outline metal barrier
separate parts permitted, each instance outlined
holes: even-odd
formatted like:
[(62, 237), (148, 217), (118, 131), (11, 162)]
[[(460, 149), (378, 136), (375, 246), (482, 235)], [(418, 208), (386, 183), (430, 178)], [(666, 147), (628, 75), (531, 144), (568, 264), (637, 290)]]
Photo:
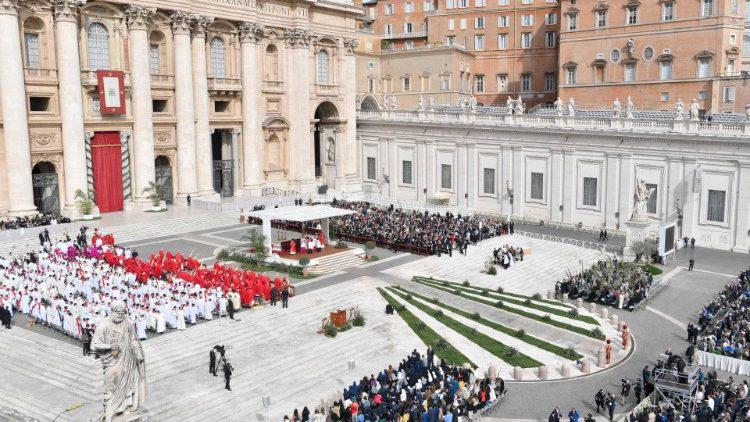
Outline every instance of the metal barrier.
[(428, 204), (420, 201), (395, 199), (365, 192), (362, 196), (364, 200), (380, 207), (386, 207), (392, 204), (395, 207), (408, 210), (427, 211), (431, 213), (444, 214), (449, 211), (454, 214), (471, 215), (475, 213), (472, 209), (457, 206), (443, 205)]
[(89, 220), (89, 221), (55, 224), (43, 226), (38, 226), (34, 227), (0, 231), (0, 242), (12, 242), (33, 239), (38, 239), (40, 233), (47, 229), (49, 232), (50, 237), (61, 236), (67, 232), (73, 238), (78, 232), (82, 226), (95, 227), (99, 226), (99, 220)]
[(574, 239), (551, 235), (515, 230), (514, 233), (525, 237), (566, 244), (588, 249), (595, 250), (605, 253), (607, 245), (597, 242)]

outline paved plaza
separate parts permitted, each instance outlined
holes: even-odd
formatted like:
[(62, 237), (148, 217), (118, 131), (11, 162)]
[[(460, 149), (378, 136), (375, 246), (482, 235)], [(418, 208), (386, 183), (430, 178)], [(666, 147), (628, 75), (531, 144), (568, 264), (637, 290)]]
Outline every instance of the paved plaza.
[[(652, 365), (668, 347), (680, 354), (686, 348), (685, 325), (695, 319), (700, 308), (750, 262), (747, 255), (699, 248), (681, 250), (663, 272), (670, 277), (667, 286), (638, 313), (609, 309), (630, 325), (636, 346), (628, 351), (616, 347), (614, 363), (601, 369), (595, 365), (601, 341), (518, 315), (515, 311), (545, 313), (513, 303), (511, 295), (501, 310), (480, 301), (501, 294), (482, 292), (500, 286), (511, 294), (547, 293), (557, 279), (603, 257), (598, 251), (516, 235), (490, 239), (469, 247), (467, 256), (422, 257), (376, 249), (382, 260), (307, 280), (293, 280), (298, 295), (290, 300), (290, 308), (267, 307), (239, 312), (234, 321), (224, 319), (202, 322), (184, 331), (173, 331), (144, 341), (149, 396), (145, 406), (151, 421), (238, 420), (279, 420), (295, 408), (315, 407), (323, 400), (331, 399), (353, 381), (397, 363), (412, 350), (426, 347), (400, 317), (384, 315), (385, 302), (376, 287), (400, 286), (389, 292), (402, 304), (458, 348), (484, 372), (491, 365), (497, 367), (510, 393), (488, 416), (500, 420), (544, 420), (556, 404), (565, 412), (574, 406), (583, 414), (594, 412), (593, 395), (600, 387), (617, 393), (621, 378), (637, 379), (645, 364)], [(9, 381), (0, 395), (0, 420), (88, 420), (98, 412), (102, 385), (100, 362), (81, 355), (81, 347), (41, 327), (30, 329), (18, 317), (12, 331), (0, 330), (0, 370)], [(103, 232), (113, 232), (119, 242), (145, 255), (162, 249), (195, 255), (209, 265), (220, 248), (244, 244), (243, 236), (254, 227), (240, 223), (236, 213), (189, 212), (177, 209), (173, 218), (132, 220), (127, 216), (101, 224)], [(513, 381), (513, 368), (494, 355), (446, 327), (431, 314), (440, 307), (447, 316), (511, 346), (549, 367), (549, 380), (540, 380), (535, 367), (525, 369), (524, 381)], [(573, 348), (594, 366), (588, 375), (573, 367), (570, 379), (562, 379), (561, 371), (566, 359), (484, 326), (449, 309), (481, 314), (488, 322), (519, 330), (561, 348)], [(357, 306), (366, 317), (366, 326), (349, 330), (332, 339), (316, 333), (328, 312)], [(497, 277), (481, 273), (485, 261), (496, 247), (506, 244), (527, 248), (531, 253), (508, 270), (498, 269)], [(214, 344), (225, 344), (235, 371), (231, 392), (223, 390), (223, 380), (207, 374), (208, 352)], [(460, 283), (472, 283), (460, 296), (442, 288), (443, 284), (411, 280), (414, 275)], [(581, 315), (595, 317), (607, 337), (618, 338), (615, 328), (582, 308)], [(587, 329), (594, 325), (555, 314), (551, 320)], [(696, 271), (689, 272), (685, 267), (690, 256), (696, 257)], [(574, 305), (534, 303), (563, 311)], [(415, 295), (410, 302), (395, 294), (402, 291)], [(271, 397), (271, 409), (263, 408), (261, 397)], [(618, 414), (629, 408), (618, 406)]]

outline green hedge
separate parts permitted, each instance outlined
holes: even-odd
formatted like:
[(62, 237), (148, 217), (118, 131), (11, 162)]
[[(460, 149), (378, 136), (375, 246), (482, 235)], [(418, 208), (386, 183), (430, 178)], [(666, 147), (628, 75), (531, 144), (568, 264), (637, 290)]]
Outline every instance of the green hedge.
[(541, 366), (541, 363), (528, 356), (521, 353), (516, 349), (508, 346), (497, 340), (483, 333), (477, 331), (476, 329), (463, 324), (452, 318), (447, 316), (438, 309), (437, 311), (432, 308), (417, 301), (413, 298), (409, 299), (407, 294), (403, 293), (390, 286), (390, 291), (394, 293), (412, 305), (424, 312), (429, 314), (438, 321), (449, 328), (462, 335), (479, 346), (501, 359), (512, 366), (519, 366), (523, 368), (535, 368)]
[(639, 265), (645, 271), (653, 275), (654, 276), (660, 275), (663, 273), (662, 269), (650, 264)]
[[(378, 291), (389, 304), (395, 309), (398, 314), (422, 341), (426, 345), (436, 349), (436, 354), (447, 363), (451, 365), (462, 365), (467, 362), (474, 368), (478, 367), (458, 350), (425, 324), (411, 312), (404, 307), (381, 288), (377, 288)], [(440, 342), (441, 347), (435, 348), (435, 345)]]
[(288, 274), (297, 278), (312, 278), (314, 275), (303, 276), (303, 267), (301, 266), (288, 265), (280, 263), (268, 263), (249, 257), (232, 255), (224, 249), (217, 256), (217, 261), (232, 261), (241, 264), (243, 268), (261, 272), (272, 271)]
[(553, 344), (546, 341), (527, 334), (525, 331), (512, 329), (498, 323), (483, 318), (477, 313), (470, 313), (442, 303), (436, 303), (428, 298), (400, 287), (397, 288), (405, 293), (423, 300), (424, 301), (434, 303), (439, 306), (461, 316), (477, 321), (482, 324), (503, 333), (520, 339), (527, 343), (565, 358), (575, 360), (581, 359), (584, 357), (577, 353), (572, 353), (567, 349)]

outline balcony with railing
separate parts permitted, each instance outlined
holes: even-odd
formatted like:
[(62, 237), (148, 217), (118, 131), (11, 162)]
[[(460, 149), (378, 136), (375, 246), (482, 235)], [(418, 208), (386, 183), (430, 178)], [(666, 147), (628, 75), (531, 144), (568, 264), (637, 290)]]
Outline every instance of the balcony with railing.
[[(81, 70), (81, 77), (83, 86), (88, 86), (92, 87), (98, 85), (97, 75), (97, 71), (88, 69)], [(124, 71), (124, 86), (130, 86), (130, 71)], [(117, 70), (116, 68), (111, 70)]]
[(280, 81), (264, 80), (263, 83), (263, 90), (268, 91), (272, 91), (279, 92), (284, 90), (284, 82)]
[(358, 111), (357, 116), (360, 121), (383, 121), (408, 122), (422, 124), (466, 124), (483, 127), (522, 127), (548, 129), (556, 131), (567, 130), (594, 130), (604, 132), (619, 132), (677, 134), (696, 136), (749, 137), (750, 133), (750, 117), (734, 114), (732, 119), (727, 118), (720, 121), (703, 121), (687, 117), (664, 119), (644, 117), (640, 118), (615, 117), (607, 116), (599, 116), (592, 114), (575, 115), (511, 114), (502, 106), (491, 112), (460, 110), (410, 111), (392, 110), (370, 111)]
[(57, 83), (57, 69), (27, 68), (24, 68), (24, 74), (26, 82), (44, 82)]
[(228, 93), (236, 93), (241, 92), (242, 88), (241, 78), (234, 78), (214, 76), (208, 75), (207, 82), (208, 90), (213, 92)]
[(329, 84), (317, 83), (316, 86), (316, 94), (320, 96), (334, 96), (338, 95), (339, 89), (338, 85), (333, 84)]
[(165, 74), (151, 74), (151, 81), (152, 87), (156, 86), (157, 87), (172, 87), (174, 84), (174, 76)]
[(398, 33), (386, 34), (382, 35), (382, 38), (388, 40), (399, 39), (422, 38), (427, 38), (427, 31), (416, 31), (418, 32)]

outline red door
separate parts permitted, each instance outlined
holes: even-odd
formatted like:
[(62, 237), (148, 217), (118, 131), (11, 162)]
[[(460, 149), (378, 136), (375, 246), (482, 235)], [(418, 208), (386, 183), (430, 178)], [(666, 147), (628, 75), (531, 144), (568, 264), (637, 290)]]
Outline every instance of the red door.
[(121, 148), (121, 144), (119, 132), (95, 132), (94, 136), (91, 142), (95, 196), (95, 201), (101, 213), (123, 210), (122, 167)]

